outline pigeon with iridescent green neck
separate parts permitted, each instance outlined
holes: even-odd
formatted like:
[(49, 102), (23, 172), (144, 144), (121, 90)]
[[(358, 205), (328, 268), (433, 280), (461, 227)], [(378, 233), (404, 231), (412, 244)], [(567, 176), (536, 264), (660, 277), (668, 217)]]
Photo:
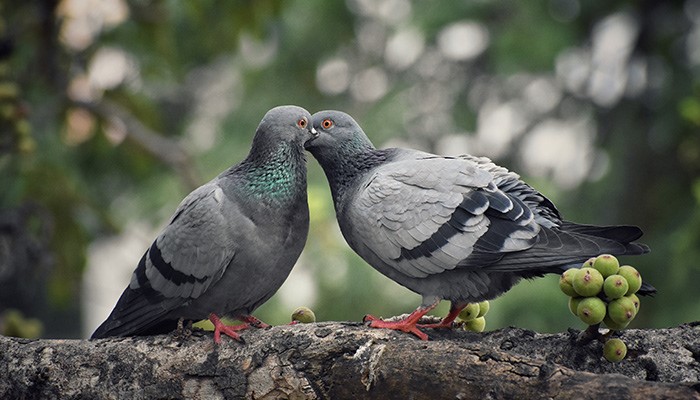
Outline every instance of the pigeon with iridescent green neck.
[[(146, 251), (132, 276), (131, 281), (107, 319), (93, 334), (92, 338), (156, 334), (170, 331), (176, 328), (178, 320), (199, 320), (209, 318), (215, 327), (214, 338), (218, 344), (221, 332), (240, 341), (237, 332), (250, 326), (262, 327), (267, 326), (250, 314), (271, 297), (286, 279), (304, 247), (309, 224), (306, 184), (305, 142), (315, 136), (307, 110), (294, 106), (282, 106), (269, 110), (257, 128), (250, 153), (242, 162), (229, 168), (212, 180), (192, 192), (181, 202), (170, 221)], [(242, 321), (243, 325), (227, 326), (218, 318), (224, 315)]]
[[(312, 124), (319, 135), (306, 143), (306, 147), (320, 163), (328, 179), (340, 228), (349, 246), (374, 268), (396, 282), (422, 295), (422, 304), (408, 317), (388, 322), (368, 316), (369, 326), (410, 332), (422, 339), (428, 338), (418, 327), (448, 328), (466, 304), (493, 298), (508, 290), (521, 279), (563, 272), (568, 266), (577, 265), (591, 257), (602, 253), (634, 255), (649, 252), (647, 245), (634, 242), (643, 234), (639, 228), (631, 226), (601, 226), (582, 225), (562, 220), (558, 211), (550, 201), (511, 172), (487, 159), (470, 156), (444, 157), (415, 150), (398, 148), (376, 149), (352, 117), (339, 111), (323, 111), (312, 115)], [(439, 324), (418, 325), (419, 319), (437, 305), (440, 300), (451, 300), (451, 310)], [(647, 285), (642, 292), (649, 294), (656, 290)]]

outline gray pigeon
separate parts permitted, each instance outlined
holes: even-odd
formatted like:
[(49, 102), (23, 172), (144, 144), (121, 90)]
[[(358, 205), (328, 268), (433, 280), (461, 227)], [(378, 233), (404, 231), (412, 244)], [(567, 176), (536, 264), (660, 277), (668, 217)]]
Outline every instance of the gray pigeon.
[[(110, 315), (94, 333), (91, 338), (158, 334), (174, 330), (179, 320), (198, 320), (209, 318), (215, 327), (214, 340), (219, 344), (221, 332), (240, 341), (237, 331), (251, 326), (262, 327), (268, 326), (251, 315), (252, 311), (269, 299), (285, 281), (303, 248), (307, 237), (309, 222), (306, 186), (306, 162), (303, 144), (316, 134), (311, 125), (309, 112), (297, 106), (281, 106), (268, 111), (257, 128), (249, 155), (241, 162), (229, 168), (209, 182), (191, 192), (180, 204), (171, 219), (142, 257), (127, 287)], [(218, 318), (225, 314), (245, 323), (237, 326), (226, 326)]]
[[(521, 279), (538, 277), (548, 273), (559, 273), (601, 253), (620, 255), (641, 254), (650, 251), (646, 245), (632, 242), (642, 235), (640, 228), (629, 226), (602, 226), (582, 225), (562, 220), (556, 207), (541, 194), (519, 179), (518, 175), (494, 164), (489, 159), (470, 156), (444, 157), (415, 150), (398, 148), (376, 149), (352, 117), (339, 111), (322, 111), (312, 115), (312, 125), (318, 133), (317, 137), (307, 142), (306, 147), (320, 163), (328, 179), (340, 228), (349, 246), (374, 268), (396, 282), (422, 295), (422, 305), (406, 318), (398, 321), (385, 321), (369, 316), (364, 318), (373, 327), (394, 329), (410, 332), (424, 340), (428, 338), (418, 327), (449, 328), (461, 309), (469, 303), (493, 298), (508, 290)], [(439, 324), (417, 325), (418, 320), (444, 299), (452, 302), (447, 316)], [(647, 284), (640, 292), (650, 294), (656, 290)]]

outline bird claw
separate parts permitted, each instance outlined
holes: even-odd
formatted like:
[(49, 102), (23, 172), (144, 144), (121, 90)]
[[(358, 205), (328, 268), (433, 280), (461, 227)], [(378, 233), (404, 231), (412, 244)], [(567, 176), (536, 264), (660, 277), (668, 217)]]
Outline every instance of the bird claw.
[(271, 328), (271, 325), (267, 324), (263, 322), (257, 318), (251, 315), (246, 315), (248, 316), (243, 316), (238, 319), (244, 322), (250, 326), (261, 329), (266, 329)]
[(418, 329), (415, 321), (408, 321), (406, 319), (395, 321), (386, 321), (367, 314), (363, 319), (366, 325), (372, 328), (385, 329), (397, 330), (413, 334), (421, 340), (428, 341), (428, 335)]
[(209, 317), (209, 321), (210, 320), (214, 326), (214, 342), (219, 345), (221, 341), (221, 333), (223, 333), (231, 338), (240, 342), (245, 343), (243, 339), (237, 332), (250, 328), (251, 325), (248, 323), (232, 326), (226, 325), (220, 320), (218, 316), (212, 313)]
[(442, 319), (428, 315), (424, 315), (420, 320), (426, 320), (430, 322), (419, 324), (416, 325), (421, 328), (440, 329), (451, 329), (455, 327), (455, 323), (454, 322), (460, 312), (467, 304), (458, 302), (453, 302), (450, 310), (448, 314)]
[(214, 340), (216, 344), (220, 344), (221, 340), (221, 333), (226, 335), (239, 342), (244, 343), (243, 338), (236, 332), (248, 328), (237, 328), (244, 325), (233, 326), (229, 326), (223, 325), (222, 326), (216, 327), (214, 333)]
[(376, 320), (380, 320), (380, 319), (371, 315), (368, 314), (364, 316), (362, 322), (369, 326), (368, 322), (374, 321)]
[(449, 322), (441, 321), (437, 323), (419, 324), (417, 324), (417, 327), (425, 329), (453, 329), (455, 325), (452, 321)]

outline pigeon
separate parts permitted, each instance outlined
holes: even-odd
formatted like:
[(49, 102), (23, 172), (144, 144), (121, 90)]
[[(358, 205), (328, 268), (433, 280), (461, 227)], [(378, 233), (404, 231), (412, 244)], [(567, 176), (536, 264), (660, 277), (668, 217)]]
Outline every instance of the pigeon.
[[(262, 328), (269, 326), (250, 314), (275, 293), (290, 273), (305, 244), (309, 227), (304, 143), (316, 134), (310, 124), (311, 113), (297, 106), (279, 106), (267, 112), (257, 128), (249, 154), (243, 161), (229, 168), (207, 183), (191, 192), (179, 205), (169, 222), (146, 251), (133, 274), (129, 285), (123, 293), (108, 318), (93, 333), (92, 338), (150, 335), (171, 332), (183, 321), (195, 321), (208, 318), (214, 325), (214, 341), (219, 344), (221, 332), (242, 342), (237, 332), (250, 326)], [(244, 322), (237, 326), (226, 326), (220, 319), (223, 314)]]
[[(448, 157), (405, 148), (376, 149), (358, 124), (347, 114), (333, 110), (314, 113), (311, 122), (318, 135), (306, 143), (305, 147), (321, 165), (329, 183), (339, 226), (348, 245), (369, 264), (385, 276), (422, 296), (422, 304), (406, 318), (383, 320), (367, 315), (364, 320), (372, 327), (393, 329), (412, 333), (425, 341), (429, 337), (418, 328), (450, 328), (459, 312), (469, 303), (495, 298), (524, 278), (540, 277), (548, 273), (560, 273), (599, 254), (632, 255), (648, 253), (648, 246), (634, 242), (643, 234), (639, 228), (632, 226), (598, 226), (578, 224), (563, 220), (554, 204), (539, 192), (521, 180), (517, 174), (495, 164), (487, 158), (468, 155)], [(419, 320), (442, 300), (450, 300), (450, 311), (439, 323), (420, 325)], [(656, 289), (646, 284), (639, 293), (652, 294)]]

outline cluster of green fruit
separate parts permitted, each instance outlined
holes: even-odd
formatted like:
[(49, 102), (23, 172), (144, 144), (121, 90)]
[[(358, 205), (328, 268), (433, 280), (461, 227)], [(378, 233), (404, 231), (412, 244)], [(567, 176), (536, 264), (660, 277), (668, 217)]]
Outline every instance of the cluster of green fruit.
[[(561, 291), (570, 297), (569, 302), (570, 311), (588, 325), (597, 325), (602, 322), (611, 330), (619, 331), (625, 328), (634, 319), (638, 312), (640, 304), (639, 299), (635, 293), (639, 290), (642, 284), (641, 274), (633, 267), (628, 265), (620, 266), (616, 257), (608, 254), (604, 254), (587, 260), (581, 268), (571, 268), (563, 273), (559, 283)], [(623, 359), (626, 353), (626, 347), (620, 339), (612, 339), (605, 343), (604, 353), (607, 360), (614, 361), (619, 361)]]
[(456, 319), (457, 324), (465, 330), (476, 332), (483, 332), (486, 325), (485, 316), (488, 312), (490, 308), (490, 304), (488, 300), (477, 303), (470, 303), (463, 309), (461, 311)]

